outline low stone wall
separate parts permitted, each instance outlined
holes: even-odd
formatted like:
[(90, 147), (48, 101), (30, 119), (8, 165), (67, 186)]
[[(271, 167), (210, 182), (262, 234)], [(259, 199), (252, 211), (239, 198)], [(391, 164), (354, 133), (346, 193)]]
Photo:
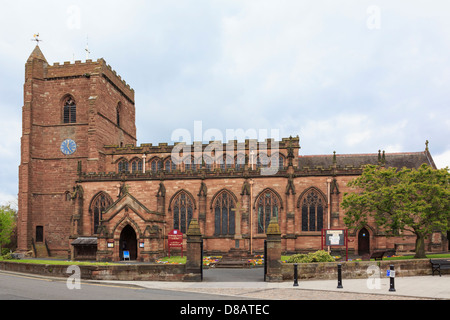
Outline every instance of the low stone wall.
[[(186, 265), (141, 264), (139, 265), (84, 266), (79, 266), (81, 274), (81, 279), (86, 280), (111, 280), (144, 281), (194, 281), (200, 278), (200, 274), (186, 273)], [(0, 264), (0, 270), (56, 277), (68, 277), (74, 274), (68, 271), (69, 265), (45, 265), (2, 261)]]
[[(394, 265), (396, 277), (432, 275), (432, 269), (428, 258), (423, 260), (405, 260), (383, 261), (356, 261), (342, 262), (342, 277), (349, 279), (360, 279), (372, 276), (386, 277), (386, 271), (390, 269), (390, 265)], [(329, 263), (318, 263), (298, 264), (298, 279), (309, 279), (326, 280), (337, 279), (338, 262), (333, 262)], [(282, 264), (282, 270), (283, 280), (294, 280), (294, 264)], [(450, 270), (446, 270), (441, 272), (448, 274)]]
[[(91, 266), (80, 266), (81, 275), (81, 279), (86, 280), (111, 280), (134, 281), (200, 281), (200, 273), (186, 273), (186, 265), (141, 264), (131, 265)], [(390, 267), (391, 264), (395, 266), (396, 277), (419, 276), (432, 274), (431, 266), (429, 260), (423, 260), (370, 261), (358, 261), (342, 262), (342, 273), (343, 279), (361, 279), (374, 276), (382, 278), (386, 276), (386, 272)], [(43, 265), (35, 264), (0, 261), (0, 270), (56, 277), (70, 277), (73, 273), (68, 271), (69, 266), (65, 265)], [(332, 263), (320, 263), (298, 264), (298, 279), (309, 279), (326, 280), (337, 279), (338, 262)], [(283, 280), (294, 280), (294, 264), (282, 264), (281, 271)], [(450, 274), (450, 270), (443, 270), (442, 274)]]

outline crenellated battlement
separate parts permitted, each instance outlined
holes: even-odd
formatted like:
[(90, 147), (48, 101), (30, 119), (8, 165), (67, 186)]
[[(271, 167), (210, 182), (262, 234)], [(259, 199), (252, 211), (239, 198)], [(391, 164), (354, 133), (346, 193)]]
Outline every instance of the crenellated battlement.
[(67, 61), (62, 63), (56, 62), (47, 67), (46, 80), (60, 79), (64, 78), (83, 77), (88, 78), (96, 76), (102, 76), (125, 95), (130, 101), (134, 103), (135, 92), (125, 80), (114, 70), (106, 62), (103, 58), (101, 58), (95, 61), (89, 59), (84, 62), (77, 60), (73, 62)]
[(189, 145), (184, 142), (176, 142), (172, 144), (164, 143), (160, 143), (157, 145), (153, 145), (153, 143), (144, 143), (139, 146), (129, 145), (122, 146), (114, 145), (105, 146), (106, 153), (117, 154), (131, 154), (138, 153), (142, 154), (163, 153), (170, 153), (176, 147), (182, 148), (186, 147), (193, 150), (201, 147), (202, 150), (208, 149), (214, 149), (221, 148), (224, 150), (230, 150), (230, 146), (234, 150), (266, 150), (268, 151), (272, 149), (281, 150), (286, 150), (289, 148), (294, 148), (297, 152), (300, 147), (299, 142), (299, 137), (291, 138), (284, 138), (280, 141), (276, 141), (273, 139), (266, 139), (263, 141), (259, 141), (256, 139), (246, 139), (245, 141), (231, 140), (225, 143), (221, 141), (210, 141), (207, 143), (199, 142), (195, 142)]

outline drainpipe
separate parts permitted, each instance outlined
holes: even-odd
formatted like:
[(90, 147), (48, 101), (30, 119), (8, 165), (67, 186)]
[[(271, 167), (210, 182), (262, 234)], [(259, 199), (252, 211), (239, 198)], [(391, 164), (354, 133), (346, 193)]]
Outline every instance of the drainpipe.
[[(327, 180), (327, 188), (328, 206), (328, 229), (332, 228), (331, 227), (331, 191), (331, 184), (332, 180), (333, 179), (329, 178)], [(328, 253), (330, 253), (331, 249), (329, 245), (328, 248)]]

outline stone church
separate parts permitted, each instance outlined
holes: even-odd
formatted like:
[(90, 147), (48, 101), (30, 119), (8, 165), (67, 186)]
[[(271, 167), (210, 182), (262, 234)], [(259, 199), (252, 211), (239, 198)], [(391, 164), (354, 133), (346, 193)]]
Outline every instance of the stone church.
[[(37, 45), (26, 62), (25, 73), (21, 159), (19, 170), (19, 195), (18, 250), (23, 253), (33, 250), (35, 254), (107, 261), (122, 261), (124, 249), (129, 252), (131, 260), (151, 261), (168, 253), (168, 233), (175, 229), (185, 234), (192, 219), (197, 220), (204, 240), (204, 251), (208, 254), (224, 254), (236, 247), (251, 253), (262, 253), (269, 220), (277, 218), (282, 235), (282, 251), (288, 253), (321, 250), (322, 230), (345, 228), (340, 204), (348, 182), (360, 175), (365, 164), (382, 164), (386, 166), (417, 168), (424, 163), (435, 166), (429, 150), (419, 152), (388, 154), (379, 151), (372, 154), (301, 156), (299, 137), (282, 138), (280, 142), (269, 139), (263, 142), (253, 140), (170, 145), (166, 143), (137, 145), (135, 118), (135, 92), (103, 59), (60, 63), (49, 64)], [(373, 224), (349, 234), (349, 252), (363, 254), (377, 249), (410, 250), (414, 249), (415, 237), (407, 234), (397, 238), (386, 238)], [(428, 250), (442, 250), (448, 241), (439, 234), (427, 242)]]

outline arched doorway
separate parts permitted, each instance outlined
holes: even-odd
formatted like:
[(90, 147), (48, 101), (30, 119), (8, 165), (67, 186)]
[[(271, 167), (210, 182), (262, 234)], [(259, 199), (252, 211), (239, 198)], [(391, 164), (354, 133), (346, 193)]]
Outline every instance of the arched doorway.
[(358, 237), (358, 254), (362, 256), (362, 255), (369, 254), (370, 252), (370, 235), (367, 229), (365, 228), (364, 228), (360, 230)]
[(130, 260), (137, 260), (137, 238), (136, 233), (133, 228), (129, 225), (128, 225), (122, 230), (120, 238), (120, 260), (123, 260), (123, 252), (125, 251), (129, 251), (130, 255)]

